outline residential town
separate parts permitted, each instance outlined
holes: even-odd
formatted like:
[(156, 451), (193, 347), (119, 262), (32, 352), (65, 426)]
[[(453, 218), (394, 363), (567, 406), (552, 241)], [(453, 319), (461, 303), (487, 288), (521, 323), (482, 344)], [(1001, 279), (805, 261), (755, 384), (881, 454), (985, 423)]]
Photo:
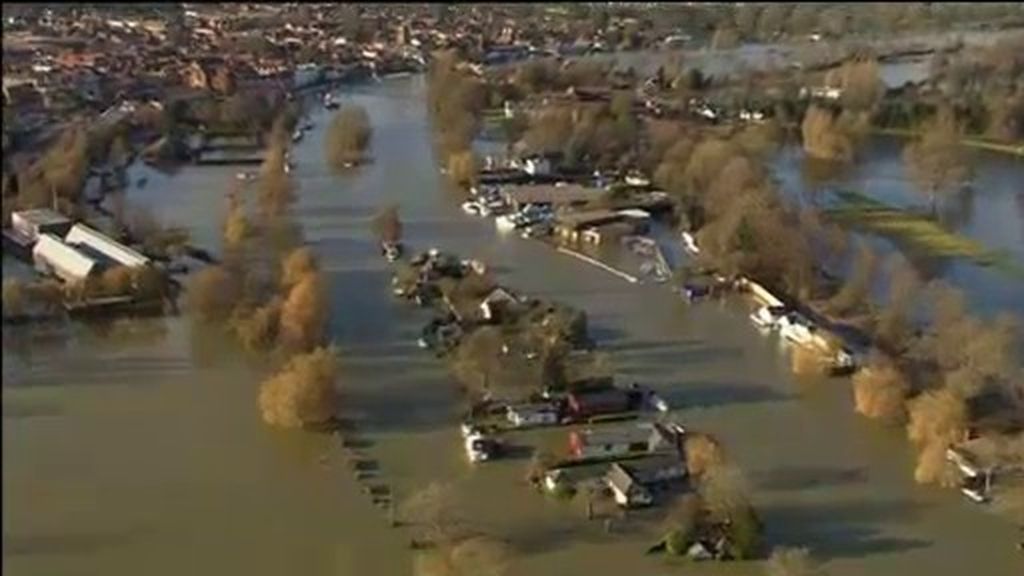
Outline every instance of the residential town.
[(13, 4), (3, 5), (3, 271), (5, 567), (13, 573), (119, 573), (162, 554), (154, 572), (353, 573), (433, 575), (731, 571), (772, 574), (1018, 574), (1024, 562), (1024, 251), (1024, 8), (1017, 4), (661, 3), (549, 4)]

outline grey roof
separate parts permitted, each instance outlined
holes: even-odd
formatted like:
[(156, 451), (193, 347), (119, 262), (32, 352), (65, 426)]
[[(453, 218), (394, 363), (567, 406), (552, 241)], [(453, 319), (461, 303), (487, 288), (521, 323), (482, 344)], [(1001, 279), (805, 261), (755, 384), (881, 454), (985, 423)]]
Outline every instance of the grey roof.
[(502, 188), (502, 192), (508, 200), (522, 205), (527, 204), (566, 204), (590, 200), (600, 196), (601, 190), (574, 184), (564, 186), (546, 185), (530, 185), (508, 186)]
[(71, 221), (66, 216), (48, 208), (39, 208), (12, 213), (12, 218), (21, 219), (36, 226), (43, 226), (67, 223)]

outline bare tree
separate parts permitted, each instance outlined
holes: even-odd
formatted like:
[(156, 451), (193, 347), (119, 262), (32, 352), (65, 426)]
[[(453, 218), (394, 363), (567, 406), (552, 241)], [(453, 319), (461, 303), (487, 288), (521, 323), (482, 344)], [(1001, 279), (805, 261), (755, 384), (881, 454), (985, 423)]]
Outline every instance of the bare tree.
[(870, 418), (880, 419), (892, 422), (902, 421), (906, 414), (905, 402), (910, 390), (910, 385), (905, 375), (893, 362), (880, 355), (872, 357), (869, 364), (853, 375), (853, 386), (856, 411)]
[(909, 143), (904, 150), (904, 160), (911, 178), (917, 183), (922, 192), (928, 196), (933, 214), (936, 213), (938, 197), (964, 184), (971, 177), (971, 166), (960, 142), (961, 130), (952, 111), (943, 107), (932, 120), (925, 124), (919, 138)]
[(400, 242), (402, 235), (402, 223), (399, 217), (398, 206), (393, 204), (380, 211), (374, 218), (372, 224), (374, 232), (382, 242), (391, 243)]
[(325, 153), (328, 164), (337, 171), (365, 160), (365, 154), (371, 140), (372, 134), (369, 117), (365, 110), (359, 106), (346, 106), (335, 114), (330, 123), (325, 139)]
[(909, 437), (919, 449), (915, 478), (920, 483), (940, 482), (944, 484), (949, 482), (948, 468), (945, 461), (945, 451), (947, 447), (965, 438), (968, 422), (968, 411), (964, 398), (954, 390), (944, 389), (926, 392), (911, 401), (909, 405), (910, 418), (907, 429)]

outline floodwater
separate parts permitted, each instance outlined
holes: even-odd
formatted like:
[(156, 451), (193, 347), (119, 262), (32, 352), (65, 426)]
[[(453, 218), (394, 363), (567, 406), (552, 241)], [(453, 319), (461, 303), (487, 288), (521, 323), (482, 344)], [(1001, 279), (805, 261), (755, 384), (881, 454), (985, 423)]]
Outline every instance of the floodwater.
[[(714, 432), (748, 475), (772, 545), (808, 546), (824, 558), (831, 575), (1017, 575), (1024, 569), (1024, 557), (1014, 550), (1015, 527), (950, 492), (913, 485), (910, 449), (902, 434), (854, 416), (848, 381), (797, 382), (776, 340), (755, 333), (738, 303), (687, 306), (661, 286), (635, 285), (531, 241), (497, 235), (491, 222), (462, 215), (457, 196), (443, 186), (433, 158), (423, 101), (424, 80), (417, 76), (353, 89), (348, 97), (367, 108), (374, 126), (373, 164), (343, 176), (330, 175), (321, 157), (323, 110), (313, 116), (318, 127), (296, 146), (299, 200), (294, 209), (328, 276), (334, 311), (329, 329), (341, 348), (343, 406), (380, 465), (380, 478), (400, 499), (435, 479), (456, 483), (465, 515), (476, 525), (510, 539), (522, 557), (515, 574), (553, 575), (634, 573), (757, 574), (761, 568), (750, 564), (678, 566), (644, 552), (653, 541), (650, 513), (618, 522), (607, 535), (599, 522), (587, 522), (581, 505), (556, 502), (532, 493), (523, 481), (525, 458), (472, 467), (464, 461), (456, 427), (460, 400), (443, 366), (414, 343), (427, 314), (389, 296), (389, 270), (378, 254), (368, 221), (379, 205), (399, 202), (408, 244), (419, 249), (433, 246), (486, 260), (509, 286), (586, 309), (595, 337), (612, 352), (622, 377), (653, 385), (678, 409), (673, 416), (691, 428)], [(185, 320), (173, 318), (107, 330), (25, 334), (5, 329), (3, 370), (4, 572), (10, 574), (283, 574), (402, 575), (412, 571), (406, 530), (388, 528), (387, 513), (373, 507), (344, 464), (342, 451), (333, 438), (272, 430), (260, 424), (255, 400), (262, 367), (232, 351), (214, 334), (193, 333)], [(214, 247), (233, 168), (187, 168), (171, 179), (150, 174), (148, 186), (130, 194), (167, 219), (193, 228), (195, 239)], [(565, 430), (536, 434), (542, 441), (565, 443)]]
[[(1024, 270), (1024, 158), (989, 151), (965, 150), (972, 157), (974, 172), (969, 190), (950, 195), (941, 202), (940, 217), (950, 229), (978, 242), (989, 250), (1005, 254), (1009, 262)], [(902, 152), (907, 140), (894, 137), (874, 137), (864, 147), (858, 162), (847, 173), (827, 182), (816, 182), (808, 178), (803, 154), (799, 145), (790, 145), (784, 148), (776, 160), (774, 168), (785, 192), (795, 201), (821, 203), (823, 191), (831, 189), (856, 191), (893, 206), (923, 213), (930, 211), (930, 200), (914, 183), (907, 173)], [(985, 316), (1007, 311), (1024, 318), (1024, 277), (1013, 270), (981, 266), (962, 259), (922, 260), (911, 255), (922, 277), (943, 279), (963, 290), (972, 309)], [(898, 250), (882, 237), (868, 235), (868, 242), (883, 256)], [(879, 275), (880, 283), (884, 289), (884, 274)]]

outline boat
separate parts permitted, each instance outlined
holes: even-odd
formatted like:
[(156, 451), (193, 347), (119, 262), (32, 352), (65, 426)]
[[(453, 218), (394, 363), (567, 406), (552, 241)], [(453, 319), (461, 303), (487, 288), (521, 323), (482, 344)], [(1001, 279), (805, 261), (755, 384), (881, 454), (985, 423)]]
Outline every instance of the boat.
[(700, 250), (696, 243), (695, 238), (691, 233), (683, 231), (682, 235), (682, 239), (685, 249), (690, 253), (695, 255), (700, 253)]
[(402, 253), (402, 248), (400, 243), (384, 242), (382, 245), (382, 252), (387, 260), (390, 262), (394, 262), (400, 258)]
[(255, 176), (255, 174), (251, 172), (237, 172), (236, 175), (236, 179), (243, 181), (247, 181), (253, 179)]
[(786, 310), (784, 307), (770, 306), (761, 306), (749, 316), (751, 320), (757, 327), (770, 330), (778, 327), (779, 320), (785, 316)]
[(498, 454), (500, 450), (500, 444), (496, 439), (489, 437), (478, 431), (474, 431), (465, 437), (464, 444), (468, 459), (473, 463), (488, 461), (493, 460)]
[(295, 142), (299, 142), (303, 137), (304, 133), (301, 129), (297, 129), (293, 132), (292, 137), (292, 141)]
[(323, 101), (325, 108), (331, 110), (340, 108), (340, 104), (335, 100), (332, 93), (329, 92), (325, 94)]

